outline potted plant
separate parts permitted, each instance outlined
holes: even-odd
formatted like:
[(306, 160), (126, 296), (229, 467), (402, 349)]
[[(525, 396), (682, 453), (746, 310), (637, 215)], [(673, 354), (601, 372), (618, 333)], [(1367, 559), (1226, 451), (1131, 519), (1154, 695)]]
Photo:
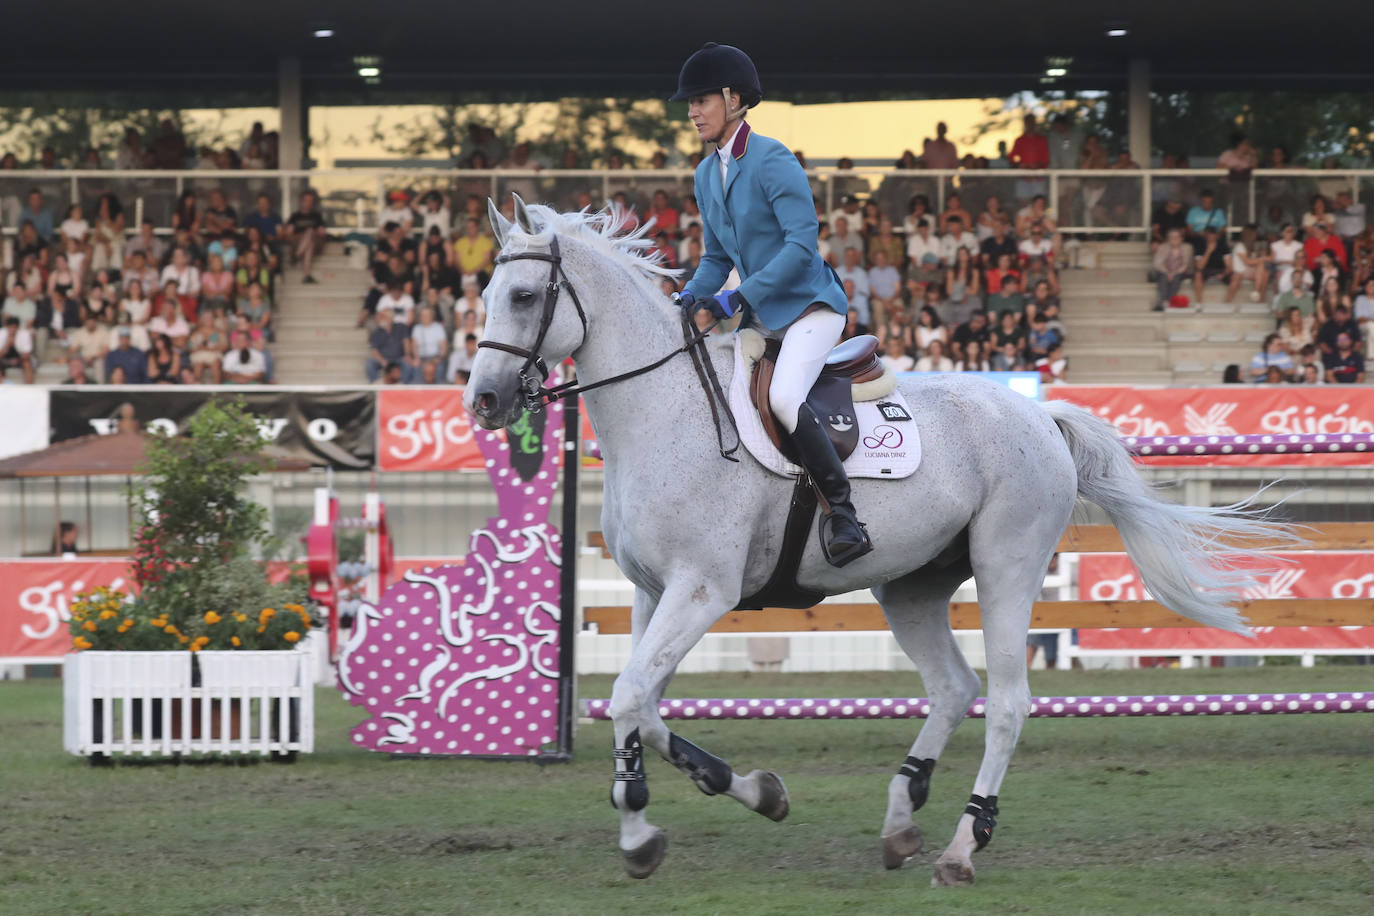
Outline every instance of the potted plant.
[(301, 602), (306, 587), (297, 576), (271, 581), (261, 557), (272, 541), (265, 508), (245, 496), (246, 480), (265, 468), (256, 422), (239, 403), (209, 403), (189, 421), (185, 437), (154, 436), (149, 443), (144, 473), (130, 494), (135, 516), (132, 594), (104, 588), (79, 596), (70, 609), (73, 646), (64, 670), (66, 749), (103, 763), (111, 753), (255, 752), (286, 759), (313, 746), (312, 658), (302, 645), (316, 621)]

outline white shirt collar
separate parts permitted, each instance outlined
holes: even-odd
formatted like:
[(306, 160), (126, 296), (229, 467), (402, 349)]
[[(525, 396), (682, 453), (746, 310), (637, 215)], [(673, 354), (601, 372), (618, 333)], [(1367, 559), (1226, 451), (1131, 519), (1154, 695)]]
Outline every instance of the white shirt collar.
[(735, 139), (744, 123), (743, 119), (740, 119), (734, 131), (729, 138), (720, 144), (716, 152), (720, 159), (720, 166), (722, 183), (724, 182), (729, 162), (732, 157), (732, 150)]

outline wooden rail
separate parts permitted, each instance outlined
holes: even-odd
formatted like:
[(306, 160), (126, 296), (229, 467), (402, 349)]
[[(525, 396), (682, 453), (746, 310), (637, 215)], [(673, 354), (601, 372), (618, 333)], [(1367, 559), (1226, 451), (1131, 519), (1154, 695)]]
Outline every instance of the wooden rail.
[[(889, 628), (877, 603), (833, 603), (802, 610), (779, 608), (727, 613), (711, 630), (718, 633), (803, 632), (852, 632), (882, 630)], [(1032, 628), (1143, 628), (1200, 626), (1153, 601), (1081, 601), (1043, 601), (1035, 603), (1031, 623)], [(1234, 605), (1252, 626), (1374, 626), (1374, 599), (1357, 598), (1297, 599), (1245, 600)], [(1298, 532), (1307, 540), (1300, 550), (1370, 550), (1374, 544), (1374, 523), (1329, 523)], [(1059, 552), (1094, 553), (1121, 552), (1123, 548), (1118, 532), (1112, 526), (1090, 525), (1069, 528), (1059, 543)], [(601, 606), (584, 608), (584, 623), (595, 624), (604, 635), (630, 633), (628, 606)], [(953, 629), (979, 629), (982, 625), (977, 603), (957, 602), (949, 605)], [(600, 531), (589, 534), (589, 546), (599, 546), (608, 557)], [(1259, 542), (1245, 545), (1267, 550), (1287, 545)]]

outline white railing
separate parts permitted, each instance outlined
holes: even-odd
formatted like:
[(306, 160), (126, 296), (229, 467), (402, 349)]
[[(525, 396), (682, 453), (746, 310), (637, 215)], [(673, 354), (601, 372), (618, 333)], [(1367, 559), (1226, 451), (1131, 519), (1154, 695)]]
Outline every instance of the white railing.
[[(402, 189), (419, 195), (433, 189), (451, 196), (456, 219), (468, 194), (502, 200), (509, 191), (565, 209), (577, 207), (583, 194), (596, 207), (623, 191), (642, 213), (654, 191), (661, 188), (677, 199), (691, 191), (691, 169), (622, 170), (397, 168), (273, 171), (40, 170), (0, 171), (0, 227), (13, 235), (28, 189), (40, 189), (59, 224), (69, 203), (82, 202), (88, 221), (101, 194), (110, 191), (122, 200), (131, 234), (145, 217), (166, 232), (178, 199), (187, 189), (196, 193), (202, 211), (209, 191), (220, 188), (241, 218), (253, 209), (255, 195), (266, 191), (282, 216), (290, 215), (303, 189), (317, 190), (334, 233), (375, 232), (389, 192)], [(989, 195), (998, 195), (1003, 209), (1012, 213), (1044, 193), (1063, 230), (1091, 235), (1149, 233), (1153, 207), (1173, 195), (1191, 207), (1202, 189), (1213, 189), (1233, 228), (1263, 218), (1269, 205), (1281, 206), (1287, 219), (1299, 219), (1315, 193), (1329, 197), (1345, 189), (1358, 201), (1363, 193), (1374, 197), (1374, 170), (1261, 169), (1234, 181), (1225, 169), (1145, 170), (926, 170), (809, 168), (814, 196), (827, 214), (833, 212), (846, 194), (877, 201), (899, 230), (913, 195), (924, 194), (937, 214), (952, 194), (959, 193), (964, 208), (977, 215)]]
[(88, 651), (67, 655), (64, 665), (64, 750), (80, 756), (199, 754), (287, 755), (314, 750), (314, 652), (305, 650), (267, 652), (198, 652), (202, 685), (192, 687), (192, 652)]

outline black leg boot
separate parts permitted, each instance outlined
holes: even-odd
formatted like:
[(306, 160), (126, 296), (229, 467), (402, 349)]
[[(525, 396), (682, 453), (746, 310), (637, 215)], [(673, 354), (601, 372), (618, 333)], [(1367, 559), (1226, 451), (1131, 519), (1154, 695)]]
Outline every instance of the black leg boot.
[(859, 522), (851, 500), (850, 484), (841, 462), (820, 420), (806, 403), (799, 408), (797, 427), (791, 438), (802, 464), (828, 508), (822, 507), (821, 535), (822, 547), (827, 560), (832, 566), (841, 567), (872, 551), (872, 544), (863, 525)]

